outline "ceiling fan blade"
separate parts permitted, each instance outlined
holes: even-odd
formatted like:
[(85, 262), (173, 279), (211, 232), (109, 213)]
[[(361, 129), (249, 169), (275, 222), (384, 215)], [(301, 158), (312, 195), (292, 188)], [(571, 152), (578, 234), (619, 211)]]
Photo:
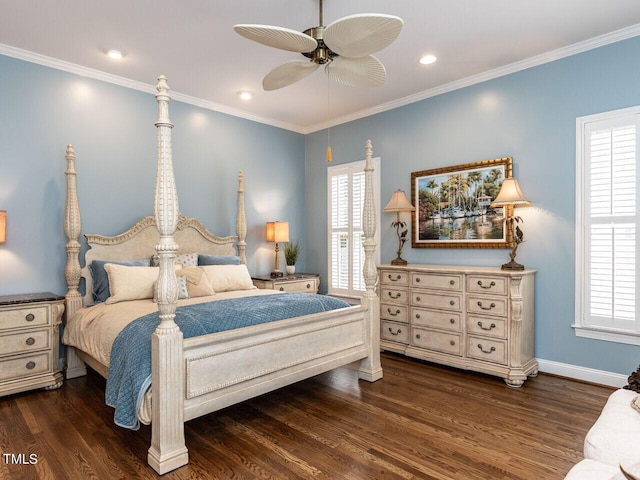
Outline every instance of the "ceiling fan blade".
[(372, 55), (355, 58), (337, 57), (325, 67), (325, 72), (331, 79), (348, 86), (359, 87), (371, 87), (380, 86), (384, 84), (386, 80), (386, 70), (380, 61)]
[(245, 24), (239, 24), (234, 26), (234, 30), (242, 36), (249, 39), (268, 46), (284, 50), (301, 53), (313, 51), (317, 46), (317, 41), (309, 35), (287, 28), (261, 25)]
[(265, 91), (272, 91), (292, 84), (304, 78), (314, 72), (319, 66), (319, 65), (309, 61), (301, 60), (294, 60), (283, 64), (276, 67), (267, 74), (263, 80), (263, 87)]
[(398, 36), (403, 26), (403, 20), (396, 16), (381, 14), (358, 14), (341, 18), (327, 26), (323, 34), (324, 41), (331, 50), (341, 56), (348, 57), (363, 57), (379, 51), (393, 43)]

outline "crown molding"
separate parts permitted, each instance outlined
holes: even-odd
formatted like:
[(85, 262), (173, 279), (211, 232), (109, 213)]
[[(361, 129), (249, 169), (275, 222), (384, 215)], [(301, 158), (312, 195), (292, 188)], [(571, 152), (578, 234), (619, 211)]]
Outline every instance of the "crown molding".
[[(87, 67), (82, 66), (66, 61), (1, 44), (0, 45), (0, 55), (3, 55), (89, 78), (135, 90), (155, 95), (156, 91), (155, 85), (147, 84)], [(175, 91), (171, 91), (171, 97), (174, 101), (178, 101), (206, 109), (265, 124), (299, 133), (304, 133), (302, 127), (292, 124), (252, 114), (244, 111), (191, 96)]]
[(551, 62), (634, 37), (640, 35), (640, 24), (631, 26), (561, 48), (501, 67), (468, 77), (412, 95), (328, 121), (322, 122), (305, 128), (302, 133), (307, 134), (390, 110), (487, 81)]
[[(173, 91), (171, 95), (174, 100), (225, 114), (303, 134), (311, 133), (390, 110), (497, 78), (614, 43), (640, 35), (640, 23), (632, 26), (621, 29), (501, 67), (440, 86), (331, 120), (308, 126), (301, 126), (256, 115), (237, 109)], [(60, 70), (155, 95), (155, 86), (147, 84), (72, 63), (9, 46), (0, 44), (0, 54)]]

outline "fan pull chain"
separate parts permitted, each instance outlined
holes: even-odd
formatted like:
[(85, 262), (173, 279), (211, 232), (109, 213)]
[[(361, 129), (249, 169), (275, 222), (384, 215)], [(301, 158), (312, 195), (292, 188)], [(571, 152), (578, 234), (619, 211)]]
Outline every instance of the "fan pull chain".
[(330, 143), (330, 104), (330, 79), (328, 75), (327, 76), (327, 118), (328, 122), (327, 133), (327, 143), (328, 143), (326, 155), (326, 162), (329, 163), (332, 161), (332, 151)]

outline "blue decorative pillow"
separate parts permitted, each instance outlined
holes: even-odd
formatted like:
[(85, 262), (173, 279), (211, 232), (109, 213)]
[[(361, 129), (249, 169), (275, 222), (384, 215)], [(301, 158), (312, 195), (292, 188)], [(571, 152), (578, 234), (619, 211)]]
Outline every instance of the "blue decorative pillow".
[(93, 299), (95, 303), (104, 302), (110, 296), (109, 281), (107, 273), (103, 266), (107, 263), (111, 263), (128, 266), (150, 266), (150, 259), (141, 259), (143, 260), (123, 261), (105, 261), (95, 260), (90, 263), (89, 267), (93, 280)]
[(219, 255), (199, 254), (198, 259), (198, 266), (211, 265), (241, 265), (241, 259), (239, 256), (225, 255)]

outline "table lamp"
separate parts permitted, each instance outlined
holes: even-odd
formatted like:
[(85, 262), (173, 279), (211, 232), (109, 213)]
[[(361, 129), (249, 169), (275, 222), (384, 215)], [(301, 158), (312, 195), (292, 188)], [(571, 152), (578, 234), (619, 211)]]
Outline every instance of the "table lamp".
[(283, 272), (279, 271), (279, 248), (278, 243), (283, 242), (289, 242), (289, 226), (287, 222), (274, 221), (276, 222), (267, 222), (266, 227), (266, 240), (269, 242), (275, 242), (275, 254), (274, 269), (271, 273), (271, 277), (275, 278), (283, 276)]
[(521, 217), (514, 215), (513, 212), (515, 206), (526, 206), (532, 204), (524, 196), (516, 179), (514, 178), (508, 178), (503, 181), (501, 188), (497, 197), (491, 204), (492, 207), (504, 207), (505, 211), (505, 228), (509, 228), (511, 232), (513, 247), (510, 255), (511, 261), (501, 266), (502, 270), (524, 270), (524, 266), (515, 261), (517, 247), (523, 240), (523, 233), (517, 224), (522, 221)]
[(398, 244), (397, 257), (391, 261), (391, 265), (407, 265), (407, 261), (401, 258), (402, 249), (407, 239), (408, 230), (405, 228), (407, 223), (400, 220), (400, 212), (414, 211), (415, 207), (411, 204), (403, 190), (398, 189), (394, 191), (390, 200), (385, 207), (383, 211), (386, 212), (397, 212), (396, 221), (392, 222), (391, 226), (395, 227), (398, 238)]

